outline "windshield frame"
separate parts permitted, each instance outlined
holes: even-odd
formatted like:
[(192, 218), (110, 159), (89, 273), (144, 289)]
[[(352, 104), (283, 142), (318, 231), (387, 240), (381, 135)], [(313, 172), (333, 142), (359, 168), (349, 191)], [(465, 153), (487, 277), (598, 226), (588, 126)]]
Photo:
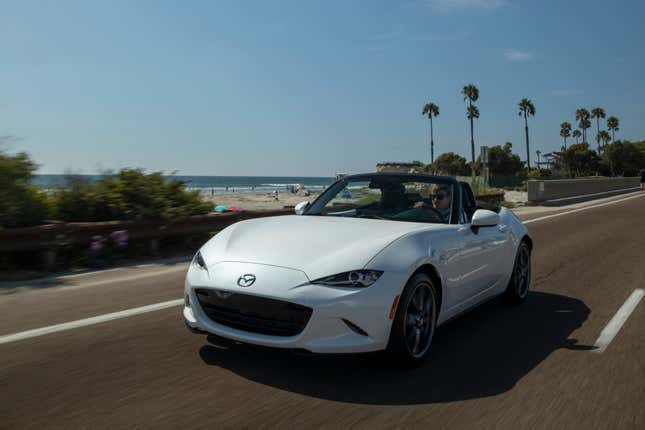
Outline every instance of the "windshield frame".
[[(394, 173), (385, 172), (381, 173), (370, 173), (346, 176), (341, 178), (329, 186), (308, 206), (302, 215), (321, 216), (325, 216), (317, 213), (312, 213), (311, 211), (318, 201), (326, 199), (330, 194), (334, 196), (342, 190), (349, 182), (370, 181), (374, 178), (381, 177), (386, 177), (405, 182), (424, 182), (447, 185), (453, 187), (453, 193), (452, 210), (449, 224), (460, 224), (460, 217), (462, 201), (462, 193), (461, 186), (457, 180), (452, 177), (410, 173)], [(392, 219), (388, 219), (383, 221), (405, 222), (409, 221)]]

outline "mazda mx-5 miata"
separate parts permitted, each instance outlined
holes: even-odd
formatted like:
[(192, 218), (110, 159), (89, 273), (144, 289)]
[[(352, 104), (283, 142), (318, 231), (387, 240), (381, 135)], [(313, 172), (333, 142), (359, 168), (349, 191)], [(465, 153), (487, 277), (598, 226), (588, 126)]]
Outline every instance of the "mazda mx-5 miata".
[(385, 350), (402, 361), (415, 362), (426, 357), (438, 326), (481, 303), (502, 294), (508, 303), (519, 304), (526, 298), (530, 283), (532, 241), (521, 221), (507, 208), (490, 206), (486, 209), (478, 205), (469, 185), (453, 178), (418, 174), (373, 173), (343, 177), (331, 185), (312, 202), (303, 202), (295, 207), (296, 214), (245, 220), (229, 226), (208, 241), (196, 254), (186, 276), (184, 318), (191, 331), (211, 333), (241, 342), (320, 353), (349, 353)]

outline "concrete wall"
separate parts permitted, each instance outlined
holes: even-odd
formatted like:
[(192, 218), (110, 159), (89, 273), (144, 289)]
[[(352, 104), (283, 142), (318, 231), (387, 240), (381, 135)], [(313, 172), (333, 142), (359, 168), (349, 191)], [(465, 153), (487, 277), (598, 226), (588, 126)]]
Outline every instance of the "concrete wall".
[(600, 193), (618, 192), (620, 190), (625, 190), (639, 187), (640, 177), (629, 177), (625, 178), (601, 178), (558, 180), (528, 180), (528, 201), (534, 203), (543, 202), (556, 199)]

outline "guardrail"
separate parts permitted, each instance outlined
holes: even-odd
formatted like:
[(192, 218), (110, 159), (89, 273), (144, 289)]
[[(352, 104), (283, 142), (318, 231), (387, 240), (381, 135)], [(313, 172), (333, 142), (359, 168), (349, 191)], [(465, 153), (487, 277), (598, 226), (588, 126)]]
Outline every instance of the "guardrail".
[(148, 241), (149, 249), (154, 255), (159, 245), (159, 240), (176, 236), (201, 234), (222, 229), (241, 220), (271, 216), (293, 214), (293, 209), (282, 209), (273, 211), (251, 212), (237, 212), (197, 216), (171, 221), (124, 221), (55, 223), (32, 227), (18, 228), (0, 230), (0, 253), (12, 253), (29, 251), (42, 252), (44, 269), (49, 270), (56, 258), (56, 252), (59, 248), (67, 246), (90, 246), (93, 236), (100, 235), (107, 238), (112, 232), (119, 230), (127, 230), (130, 241)]
[(528, 194), (528, 202), (534, 204), (555, 203), (559, 201), (562, 203), (568, 203), (577, 198), (583, 199), (596, 194), (618, 194), (622, 192), (627, 192), (639, 187), (640, 177), (625, 177), (621, 178), (596, 178), (553, 180), (530, 180), (527, 182)]

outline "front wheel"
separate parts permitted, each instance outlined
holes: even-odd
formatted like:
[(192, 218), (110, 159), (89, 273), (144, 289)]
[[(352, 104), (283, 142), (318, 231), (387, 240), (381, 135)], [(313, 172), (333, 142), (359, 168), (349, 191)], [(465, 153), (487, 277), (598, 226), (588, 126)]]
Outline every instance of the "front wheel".
[(406, 285), (400, 298), (392, 327), (387, 351), (395, 360), (404, 364), (413, 364), (421, 362), (428, 353), (436, 327), (438, 308), (436, 291), (431, 279), (426, 274), (420, 273), (411, 278)]
[(510, 282), (505, 292), (505, 299), (510, 304), (520, 304), (526, 299), (529, 290), (531, 277), (531, 252), (527, 243), (524, 241), (519, 245)]

